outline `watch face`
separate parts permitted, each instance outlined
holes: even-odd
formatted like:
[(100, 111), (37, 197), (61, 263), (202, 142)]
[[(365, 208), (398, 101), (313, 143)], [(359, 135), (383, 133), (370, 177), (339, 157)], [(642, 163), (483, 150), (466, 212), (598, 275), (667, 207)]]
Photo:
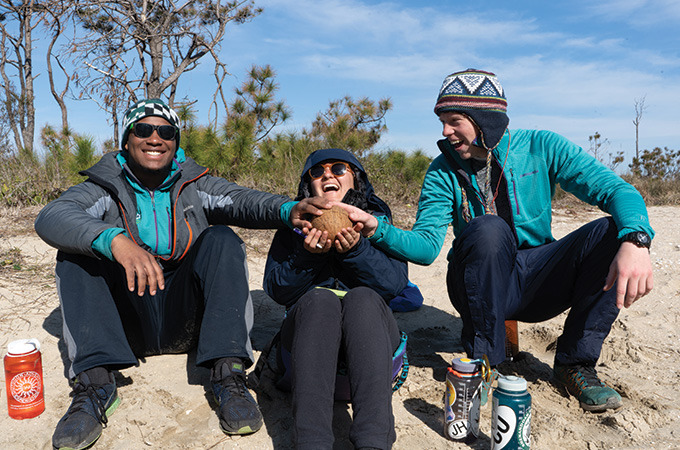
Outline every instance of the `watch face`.
[(637, 246), (649, 248), (651, 243), (651, 238), (647, 233), (641, 232), (634, 232), (624, 236), (623, 241), (631, 242), (637, 245)]
[(649, 235), (643, 232), (638, 232), (636, 237), (639, 243), (643, 245), (647, 246), (649, 245), (651, 241)]

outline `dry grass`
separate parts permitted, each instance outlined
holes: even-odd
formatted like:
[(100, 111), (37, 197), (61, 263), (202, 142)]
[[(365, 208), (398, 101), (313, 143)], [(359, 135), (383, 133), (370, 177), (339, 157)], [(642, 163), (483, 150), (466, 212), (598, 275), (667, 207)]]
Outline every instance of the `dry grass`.
[(0, 237), (5, 237), (29, 234), (33, 232), (33, 224), (36, 217), (42, 206), (6, 206), (0, 205), (0, 216), (4, 219), (0, 221)]
[(673, 206), (680, 205), (680, 180), (664, 180), (636, 177), (625, 177), (627, 181), (635, 186), (644, 198), (647, 206), (665, 206), (663, 205)]

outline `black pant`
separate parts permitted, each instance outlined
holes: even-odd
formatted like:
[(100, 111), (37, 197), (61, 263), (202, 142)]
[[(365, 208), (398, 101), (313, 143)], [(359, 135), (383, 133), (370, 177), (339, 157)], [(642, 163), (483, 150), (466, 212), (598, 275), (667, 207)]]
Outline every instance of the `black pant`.
[(253, 307), (249, 289), (244, 242), (227, 226), (215, 226), (204, 230), (176, 269), (165, 271), (165, 289), (152, 296), (146, 291), (142, 297), (128, 291), (124, 270), (117, 262), (58, 252), (56, 269), (57, 283), (64, 323), (64, 337), (72, 364), (69, 370), (70, 378), (89, 368), (100, 366), (119, 369), (135, 365), (138, 357), (164, 353), (183, 353), (197, 345), (196, 365), (206, 365), (215, 359), (223, 357), (240, 357), (252, 363), (252, 348), (249, 335), (253, 322)]
[(535, 248), (518, 250), (515, 238), (508, 225), (498, 216), (486, 215), (473, 219), (463, 233), (454, 240), (453, 257), (449, 264), (447, 282), (450, 299), (463, 320), (462, 343), (469, 357), (478, 358), (486, 353), (492, 366), (505, 360), (505, 335), (504, 320), (511, 319), (527, 322), (538, 322), (550, 319), (571, 308), (564, 325), (563, 333), (558, 340), (555, 360), (556, 364), (595, 364), (599, 357), (603, 342), (618, 314), (615, 288), (608, 291), (603, 290), (609, 267), (619, 247), (616, 227), (612, 218), (602, 218), (587, 224), (559, 240)]
[(303, 295), (289, 312), (282, 327), (281, 345), (291, 353), (294, 431), (296, 449), (332, 450), (334, 438), (332, 427), (334, 395), (338, 358), (341, 353), (347, 364), (353, 414), (353, 421), (350, 432), (350, 439), (356, 448), (367, 447), (390, 449), (396, 438), (391, 402), (392, 356), (400, 342), (400, 332), (391, 311), (383, 299), (374, 291), (366, 287), (351, 289), (341, 301), (333, 292), (323, 289), (314, 289)]

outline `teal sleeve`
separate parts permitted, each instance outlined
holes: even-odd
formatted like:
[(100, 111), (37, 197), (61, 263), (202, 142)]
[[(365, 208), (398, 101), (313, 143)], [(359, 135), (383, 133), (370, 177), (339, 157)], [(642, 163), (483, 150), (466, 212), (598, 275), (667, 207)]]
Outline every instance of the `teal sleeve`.
[(632, 231), (644, 231), (653, 238), (654, 231), (650, 224), (645, 203), (637, 189), (582, 149), (558, 134), (544, 132), (541, 136), (545, 142), (545, 147), (551, 149), (551, 163), (556, 175), (556, 181), (567, 191), (572, 193), (580, 199), (592, 205), (596, 205), (603, 211), (611, 214), (617, 226), (619, 239)]
[(290, 219), (290, 214), (293, 207), (299, 202), (295, 201), (289, 201), (280, 206), (280, 215), (281, 219), (285, 222), (288, 227), (292, 229), (293, 227), (292, 221)]
[(375, 232), (369, 239), (369, 240), (388, 253), (405, 260), (421, 265), (429, 265), (436, 259), (440, 252), (444, 242), (447, 229), (446, 225), (439, 227), (431, 227), (409, 230), (403, 230), (383, 221), (378, 220), (378, 226)]
[(92, 249), (98, 253), (104, 256), (108, 259), (112, 261), (114, 260), (111, 250), (111, 242), (118, 234), (126, 232), (123, 228), (110, 228), (99, 234), (99, 235), (92, 243)]
[(415, 225), (411, 230), (402, 230), (379, 219), (375, 234), (368, 239), (388, 253), (411, 262), (422, 265), (429, 265), (437, 258), (443, 245), (448, 227), (451, 221), (453, 206), (453, 187), (449, 178), (445, 173), (446, 169), (439, 164), (432, 163), (425, 177), (422, 188)]

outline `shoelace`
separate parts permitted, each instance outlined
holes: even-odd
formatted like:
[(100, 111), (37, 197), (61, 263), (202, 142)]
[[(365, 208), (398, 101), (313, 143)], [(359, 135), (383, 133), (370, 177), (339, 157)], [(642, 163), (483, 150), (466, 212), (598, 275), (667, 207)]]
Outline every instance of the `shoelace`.
[(229, 393), (234, 395), (243, 396), (246, 388), (246, 379), (244, 375), (240, 374), (235, 374), (224, 378), (218, 383), (226, 389)]
[(101, 424), (106, 425), (108, 421), (105, 408), (99, 396), (96, 391), (97, 388), (101, 388), (100, 386), (88, 385), (86, 386), (81, 383), (77, 383), (74, 388), (74, 402), (72, 408), (73, 411), (84, 409), (87, 401), (85, 394), (89, 398), (92, 403), (95, 417)]
[(569, 369), (569, 372), (576, 376), (571, 378), (577, 383), (577, 388), (582, 389), (588, 387), (600, 387), (604, 385), (599, 378), (594, 367), (586, 366), (576, 366)]

